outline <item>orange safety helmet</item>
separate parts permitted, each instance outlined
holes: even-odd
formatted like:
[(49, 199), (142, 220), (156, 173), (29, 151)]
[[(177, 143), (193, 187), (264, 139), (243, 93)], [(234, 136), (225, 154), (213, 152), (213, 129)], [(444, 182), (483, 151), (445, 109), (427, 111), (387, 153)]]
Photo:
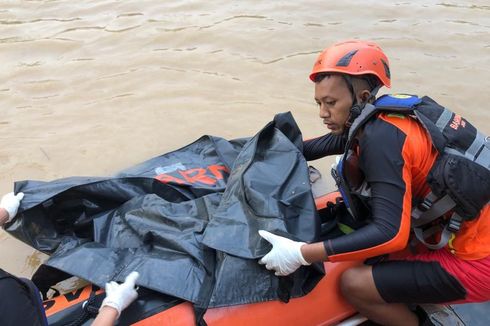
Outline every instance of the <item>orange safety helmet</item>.
[(350, 75), (360, 75), (371, 74), (376, 76), (383, 85), (389, 88), (391, 86), (390, 75), (389, 62), (387, 57), (379, 46), (375, 42), (356, 40), (350, 40), (337, 43), (330, 47), (322, 51), (316, 60), (309, 78), (315, 82), (316, 75), (320, 73), (344, 73)]

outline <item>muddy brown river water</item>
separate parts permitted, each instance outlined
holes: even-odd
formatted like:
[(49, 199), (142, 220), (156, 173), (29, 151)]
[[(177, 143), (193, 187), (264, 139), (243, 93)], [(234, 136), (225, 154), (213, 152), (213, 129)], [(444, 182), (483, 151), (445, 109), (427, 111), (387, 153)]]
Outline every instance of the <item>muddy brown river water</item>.
[[(393, 88), (382, 92), (402, 92), (430, 96), (467, 118), (486, 133), (490, 133), (490, 94), (490, 4), (485, 1), (348, 1), (178, 1), (0, 1), (0, 164), (1, 168), (0, 193), (12, 191), (14, 181), (28, 179), (48, 180), (77, 175), (105, 176), (144, 160), (187, 144), (204, 134), (220, 136), (228, 139), (253, 135), (278, 112), (291, 111), (307, 139), (327, 132), (320, 119), (313, 98), (313, 84), (307, 79), (315, 58), (324, 47), (336, 41), (350, 38), (369, 39), (378, 42), (390, 58)], [(18, 275), (29, 276), (46, 257), (0, 231), (0, 267)], [(330, 158), (313, 163), (329, 178)]]

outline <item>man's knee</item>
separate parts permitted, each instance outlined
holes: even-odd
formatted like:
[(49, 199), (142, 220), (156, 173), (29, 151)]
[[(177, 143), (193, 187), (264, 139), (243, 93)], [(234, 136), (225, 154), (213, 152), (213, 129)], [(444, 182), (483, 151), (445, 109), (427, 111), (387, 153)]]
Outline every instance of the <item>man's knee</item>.
[(363, 272), (362, 267), (355, 267), (345, 270), (341, 276), (340, 281), (340, 286), (342, 294), (347, 297), (350, 297), (358, 293), (362, 292), (365, 282), (362, 282)]
[(341, 291), (344, 297), (348, 299), (355, 299), (375, 301), (377, 302), (382, 301), (374, 284), (372, 273), (372, 268), (369, 266), (358, 266), (347, 270), (343, 273), (340, 279), (340, 285)]

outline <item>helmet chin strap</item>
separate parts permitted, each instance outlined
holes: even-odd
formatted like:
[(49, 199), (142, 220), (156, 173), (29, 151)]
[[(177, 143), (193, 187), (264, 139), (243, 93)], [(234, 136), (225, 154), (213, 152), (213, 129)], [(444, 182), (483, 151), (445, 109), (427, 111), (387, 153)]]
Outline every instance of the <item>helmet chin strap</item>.
[(355, 119), (360, 115), (366, 104), (370, 102), (371, 100), (375, 99), (377, 93), (382, 86), (383, 85), (378, 85), (374, 87), (370, 93), (369, 98), (365, 101), (359, 103), (355, 94), (351, 76), (344, 73), (342, 76), (347, 84), (351, 94), (353, 106), (350, 109), (349, 116), (345, 124), (345, 128), (344, 133), (348, 132), (348, 130), (352, 125)]
[(346, 129), (345, 132), (349, 131), (348, 130), (352, 125), (352, 124), (356, 118), (360, 115), (366, 103), (367, 102), (357, 103), (357, 100), (356, 102), (350, 109), (349, 116), (345, 124)]

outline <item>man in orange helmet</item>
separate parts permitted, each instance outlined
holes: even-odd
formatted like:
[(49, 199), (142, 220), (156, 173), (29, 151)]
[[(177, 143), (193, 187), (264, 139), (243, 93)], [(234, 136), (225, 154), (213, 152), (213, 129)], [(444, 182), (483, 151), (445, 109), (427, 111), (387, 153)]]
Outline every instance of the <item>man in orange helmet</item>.
[[(426, 179), (440, 157), (445, 158), (440, 150), (436, 131), (427, 132), (427, 126), (454, 129), (469, 129), (470, 124), (426, 98), (406, 95), (376, 98), (377, 91), (383, 86), (391, 87), (389, 60), (376, 43), (363, 41), (347, 41), (335, 44), (322, 52), (315, 63), (310, 78), (315, 84), (315, 100), (319, 107), (320, 117), (331, 133), (304, 143), (304, 154), (308, 161), (334, 154), (344, 154), (334, 173), (345, 203), (352, 216), (365, 224), (353, 232), (334, 239), (309, 244), (297, 242), (260, 229), (259, 234), (273, 245), (272, 250), (259, 261), (279, 276), (288, 275), (301, 266), (321, 261), (363, 260), (401, 251), (408, 246), (414, 216), (412, 203), (418, 203), (432, 192)], [(341, 276), (341, 290), (346, 299), (361, 313), (371, 320), (384, 325), (406, 325), (431, 324), (424, 313), (415, 313), (406, 306), (413, 303), (442, 303), (479, 302), (490, 300), (490, 206), (488, 202), (488, 193), (483, 185), (484, 199), (471, 220), (455, 219), (448, 236), (441, 231), (441, 244), (429, 246), (432, 250), (395, 259), (387, 259), (349, 269)], [(481, 152), (488, 153), (488, 140), (474, 129), (475, 139), (467, 150), (476, 152), (474, 162), (489, 159), (487, 154), (477, 157)], [(442, 112), (433, 122), (423, 116), (413, 115), (414, 107), (429, 113)], [(358, 162), (358, 167), (349, 170), (349, 162)], [(488, 174), (488, 161), (484, 165), (483, 172)]]

